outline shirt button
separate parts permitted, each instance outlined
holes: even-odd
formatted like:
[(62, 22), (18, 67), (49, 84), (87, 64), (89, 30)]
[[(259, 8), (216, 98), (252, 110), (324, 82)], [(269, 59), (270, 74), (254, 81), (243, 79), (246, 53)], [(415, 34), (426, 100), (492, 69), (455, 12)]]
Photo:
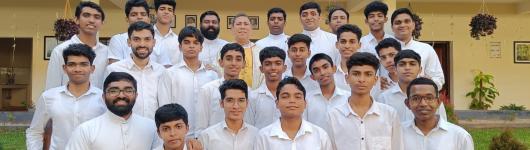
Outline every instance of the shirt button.
[(364, 138), (361, 138), (361, 140), (364, 140)]
[(361, 124), (363, 124), (363, 121), (361, 121)]

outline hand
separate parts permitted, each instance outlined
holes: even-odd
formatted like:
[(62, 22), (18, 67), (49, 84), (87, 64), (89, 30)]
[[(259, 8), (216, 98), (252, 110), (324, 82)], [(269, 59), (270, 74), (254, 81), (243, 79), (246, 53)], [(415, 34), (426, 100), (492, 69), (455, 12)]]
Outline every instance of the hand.
[(385, 77), (380, 77), (380, 84), (381, 82), (380, 86), (381, 90), (385, 90), (389, 88), (391, 85), (387, 78)]
[(187, 148), (187, 150), (203, 150), (202, 144), (196, 139), (190, 139), (186, 142)]

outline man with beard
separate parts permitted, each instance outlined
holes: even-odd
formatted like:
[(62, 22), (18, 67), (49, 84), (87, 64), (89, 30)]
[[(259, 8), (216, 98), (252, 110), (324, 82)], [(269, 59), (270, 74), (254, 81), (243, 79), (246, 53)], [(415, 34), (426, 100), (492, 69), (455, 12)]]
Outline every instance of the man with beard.
[(268, 36), (264, 38), (257, 41), (256, 44), (257, 46), (262, 47), (276, 46), (282, 49), (287, 53), (288, 46), (287, 45), (287, 39), (290, 37), (284, 33), (284, 29), (286, 22), (286, 12), (281, 8), (279, 8), (275, 7), (270, 9), (267, 14), (267, 20), (268, 18), (267, 24), (270, 32)]
[(134, 22), (128, 29), (128, 34), (129, 36), (128, 43), (132, 50), (133, 55), (121, 61), (112, 64), (107, 67), (107, 75), (111, 72), (125, 72), (131, 74), (138, 82), (138, 95), (137, 102), (133, 109), (135, 113), (147, 118), (153, 119), (155, 112), (158, 107), (157, 94), (157, 81), (159, 77), (165, 69), (163, 66), (150, 59), (152, 55), (153, 47), (155, 45), (154, 32), (152, 25), (142, 22)]
[(157, 133), (155, 124), (153, 120), (140, 116), (132, 112), (133, 107), (135, 103), (137, 95), (137, 86), (135, 78), (128, 73), (120, 72), (111, 72), (104, 82), (104, 90), (102, 96), (105, 100), (108, 111), (101, 115), (80, 125), (76, 128), (68, 142), (65, 150), (93, 150), (91, 149), (104, 150), (131, 149), (132, 150), (149, 150), (158, 147), (160, 143)]
[(338, 7), (336, 8), (332, 8), (334, 9), (330, 10), (328, 16), (329, 26), (332, 31), (333, 34), (337, 34), (337, 29), (341, 26), (349, 23), (349, 14), (344, 8)]
[[(175, 0), (154, 0), (155, 9), (156, 15), (156, 22), (154, 26), (156, 43), (155, 47), (157, 47), (154, 52), (154, 55), (167, 55), (172, 65), (179, 64), (182, 60), (182, 54), (179, 49), (178, 35), (172, 31), (171, 27), (171, 23), (173, 22), (176, 4)], [(165, 65), (166, 67), (170, 67), (170, 65)]]
[(259, 68), (260, 67), (259, 54), (262, 49), (258, 46), (252, 42), (250, 40), (252, 30), (250, 20), (247, 15), (243, 13), (239, 13), (234, 17), (234, 21), (231, 27), (232, 34), (233, 34), (235, 39), (235, 43), (240, 44), (244, 49), (245, 56), (246, 60), (244, 69), (240, 72), (240, 78), (244, 80), (250, 87), (255, 88), (262, 84), (263, 78), (262, 74)]
[(325, 53), (333, 59), (334, 64), (338, 64), (339, 54), (335, 46), (337, 40), (336, 35), (328, 32), (324, 31), (319, 27), (321, 18), (321, 9), (319, 4), (315, 2), (307, 2), (301, 6), (299, 11), (300, 19), (303, 26), (303, 30), (302, 34), (308, 35), (312, 40), (311, 46), (312, 52), (310, 59), (314, 55), (320, 53)]
[[(109, 44), (109, 48), (108, 55), (109, 63), (112, 63), (129, 58), (132, 52), (130, 47), (127, 41), (128, 41), (129, 37), (127, 32), (123, 33), (117, 34), (111, 37)], [(146, 23), (150, 23), (149, 12), (149, 6), (145, 0), (128, 0), (125, 5), (125, 9), (126, 19), (127, 23), (130, 25), (136, 22), (141, 21)], [(157, 55), (150, 55), (150, 59), (154, 61), (164, 65), (170, 65), (169, 56), (161, 54)]]
[[(63, 52), (64, 61), (67, 62), (63, 66), (63, 70), (68, 76), (70, 81), (66, 85), (50, 89), (43, 92), (38, 101), (30, 126), (26, 132), (26, 145), (28, 150), (47, 149), (64, 149), (74, 129), (79, 125), (84, 122), (103, 114), (106, 110), (101, 96), (102, 91), (90, 84), (89, 77), (94, 70), (93, 62), (96, 55), (89, 46), (82, 44), (73, 44), (66, 48)], [(50, 147), (43, 147), (44, 130), (46, 123), (49, 119), (54, 121)]]
[(229, 43), (222, 39), (218, 38), (220, 30), (220, 19), (218, 15), (215, 11), (207, 11), (202, 13), (200, 17), (200, 29), (201, 33), (205, 38), (203, 44), (203, 49), (199, 56), (199, 60), (208, 68), (213, 69), (219, 74), (221, 74), (221, 69), (217, 61), (218, 59), (219, 52), (225, 44)]

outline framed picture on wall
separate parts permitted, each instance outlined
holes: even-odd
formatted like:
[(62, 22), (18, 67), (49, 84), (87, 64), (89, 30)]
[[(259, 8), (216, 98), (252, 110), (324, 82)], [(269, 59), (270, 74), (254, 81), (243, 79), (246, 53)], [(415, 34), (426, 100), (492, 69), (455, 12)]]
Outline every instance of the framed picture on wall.
[(197, 27), (197, 15), (185, 15), (184, 22), (185, 22), (185, 26), (188, 26)]
[(55, 47), (65, 41), (61, 41), (57, 40), (55, 36), (44, 36), (44, 51), (43, 49), (44, 55), (44, 60), (49, 60), (51, 56), (52, 52)]
[(231, 29), (233, 22), (234, 22), (235, 16), (227, 16), (227, 29)]
[(259, 16), (249, 16), (249, 19), (253, 30), (259, 30)]
[(530, 63), (530, 41), (514, 41), (514, 63)]

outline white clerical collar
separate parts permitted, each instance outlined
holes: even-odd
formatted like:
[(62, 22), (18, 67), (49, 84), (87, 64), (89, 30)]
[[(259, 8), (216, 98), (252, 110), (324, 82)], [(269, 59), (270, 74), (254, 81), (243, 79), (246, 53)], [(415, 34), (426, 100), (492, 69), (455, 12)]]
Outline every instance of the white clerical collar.
[(268, 37), (272, 39), (276, 39), (275, 40), (284, 38), (286, 36), (285, 33), (283, 33), (276, 35), (269, 33)]
[(320, 33), (321, 33), (322, 30), (321, 30), (319, 26), (318, 28), (312, 31), (305, 30), (304, 28), (303, 33), (304, 34), (311, 36), (314, 36)]
[(210, 44), (214, 43), (218, 41), (218, 38), (214, 39), (215, 40), (210, 40), (206, 38), (204, 38), (204, 43), (206, 43)]

